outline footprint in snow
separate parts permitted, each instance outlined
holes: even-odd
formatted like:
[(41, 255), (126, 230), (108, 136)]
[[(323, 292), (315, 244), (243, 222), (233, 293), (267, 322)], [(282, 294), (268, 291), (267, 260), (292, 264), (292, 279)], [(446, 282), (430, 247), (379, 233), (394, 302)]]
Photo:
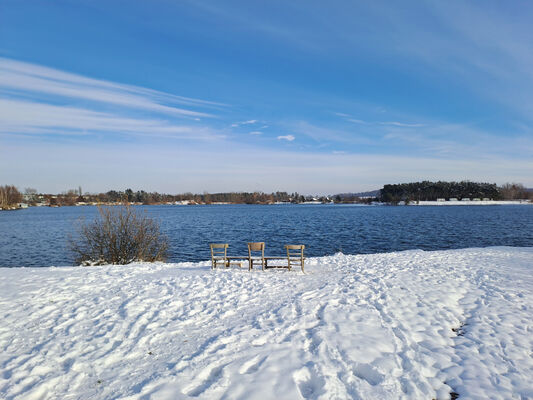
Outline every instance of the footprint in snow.
[(224, 364), (211, 368), (207, 368), (200, 372), (197, 380), (193, 381), (183, 392), (185, 394), (192, 397), (198, 397), (207, 390), (217, 381), (222, 377), (224, 367), (228, 364)]
[(305, 399), (315, 399), (324, 393), (324, 387), (325, 383), (324, 379), (321, 375), (317, 373), (316, 368), (313, 362), (308, 362), (304, 367), (298, 370), (293, 373), (293, 379), (296, 384), (301, 396)]
[(384, 375), (379, 372), (370, 364), (362, 363), (363, 364), (358, 364), (353, 368), (353, 372), (355, 376), (368, 382), (370, 385), (375, 386), (381, 383), (384, 379)]
[(247, 361), (243, 364), (239, 370), (240, 375), (241, 374), (249, 374), (257, 371), (266, 360), (268, 356), (261, 357), (258, 355)]

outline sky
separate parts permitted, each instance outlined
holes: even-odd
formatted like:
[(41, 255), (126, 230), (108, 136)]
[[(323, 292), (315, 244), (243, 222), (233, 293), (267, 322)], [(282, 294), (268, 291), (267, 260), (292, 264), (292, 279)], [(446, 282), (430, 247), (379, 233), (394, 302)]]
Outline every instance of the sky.
[(84, 193), (131, 189), (170, 193), (240, 191), (296, 191), (306, 194), (330, 194), (378, 189), (385, 184), (429, 180), (469, 180), (495, 183), (518, 182), (533, 188), (533, 3), (526, 1), (399, 1), (270, 1), (266, 2), (185, 0), (119, 1), (33, 1), (1, 0), (0, 5), (0, 184), (13, 184), (21, 189), (32, 187), (41, 192), (58, 193), (82, 186)]

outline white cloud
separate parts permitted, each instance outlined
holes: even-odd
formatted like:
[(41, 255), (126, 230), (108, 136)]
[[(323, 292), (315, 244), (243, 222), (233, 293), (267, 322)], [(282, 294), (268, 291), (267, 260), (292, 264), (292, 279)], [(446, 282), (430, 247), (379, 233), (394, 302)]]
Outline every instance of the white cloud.
[[(95, 79), (33, 64), (0, 58), (0, 134), (36, 134), (83, 135), (96, 133), (161, 136), (192, 139), (210, 139), (224, 137), (211, 128), (200, 124), (200, 117), (214, 117), (202, 110), (224, 107), (223, 104), (173, 95), (145, 88)], [(177, 107), (176, 104), (184, 105), (189, 108)]]
[[(408, 127), (412, 128), (417, 127), (424, 127), (425, 125), (426, 124), (416, 123), (409, 123), (394, 121), (382, 121), (372, 122), (359, 119), (351, 118), (344, 118), (346, 121), (358, 124), (365, 125), (388, 125), (402, 127)], [(342, 117), (347, 117), (347, 115), (341, 115), (337, 113), (337, 115), (338, 115)]]
[(280, 140), (294, 141), (295, 140), (295, 136), (291, 135), (286, 135), (282, 136), (277, 136), (277, 139)]
[(255, 120), (248, 120), (246, 121), (238, 122), (231, 124), (231, 127), (238, 127), (244, 125), (248, 125), (255, 124), (259, 121)]
[(394, 121), (390, 121), (392, 122), (378, 122), (378, 124), (383, 125), (389, 125), (401, 127), (412, 127), (410, 128), (418, 127), (422, 127), (426, 126), (424, 124), (416, 123), (405, 123)]
[(117, 134), (129, 134), (176, 137), (192, 139), (206, 139), (221, 138), (223, 135), (218, 135), (210, 129), (202, 126), (198, 127), (173, 123), (153, 118), (135, 118), (109, 113), (74, 107), (45, 104), (19, 100), (5, 99), (0, 98), (0, 133), (7, 134), (25, 133), (30, 134), (58, 134), (62, 135), (87, 134), (99, 132)]
[(346, 118), (347, 121), (354, 123), (367, 125), (371, 123), (358, 119), (350, 118)]
[(38, 65), (13, 60), (0, 57), (0, 88), (15, 94), (24, 95), (37, 93), (48, 96), (58, 96), (67, 98), (94, 102), (100, 106), (118, 106), (177, 116), (194, 118), (203, 117), (212, 117), (213, 115), (204, 111), (187, 109), (175, 106), (175, 104), (184, 105), (191, 108), (202, 108), (222, 107), (224, 104), (179, 96), (131, 85), (126, 85), (108, 81), (89, 78), (76, 74), (64, 72), (59, 70)]
[(253, 131), (248, 134), (253, 135), (262, 135), (263, 133), (264, 132), (257, 131)]

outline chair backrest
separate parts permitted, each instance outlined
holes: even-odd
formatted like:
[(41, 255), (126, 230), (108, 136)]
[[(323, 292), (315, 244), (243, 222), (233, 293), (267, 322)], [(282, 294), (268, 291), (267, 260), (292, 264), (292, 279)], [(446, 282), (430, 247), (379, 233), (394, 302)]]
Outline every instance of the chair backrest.
[(255, 251), (259, 251), (261, 252), (261, 256), (264, 257), (265, 242), (249, 242), (248, 245), (249, 258), (251, 255), (252, 251), (257, 252)]
[(287, 251), (287, 255), (289, 259), (291, 259), (298, 258), (303, 259), (304, 255), (304, 251), (305, 245), (285, 245), (285, 247)]
[(213, 243), (209, 245), (211, 246), (210, 247), (212, 259), (214, 257), (222, 257), (226, 258), (227, 250), (228, 246), (230, 245), (225, 243), (223, 244), (219, 244)]
[(293, 265), (300, 266), (303, 273), (304, 271), (304, 251), (305, 245), (285, 245), (287, 252), (287, 259), (289, 272)]

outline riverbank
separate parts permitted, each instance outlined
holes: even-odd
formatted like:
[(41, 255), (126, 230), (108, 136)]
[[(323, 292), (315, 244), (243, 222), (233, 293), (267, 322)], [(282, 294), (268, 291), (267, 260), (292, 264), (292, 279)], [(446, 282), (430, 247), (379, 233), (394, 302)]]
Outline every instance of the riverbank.
[(281, 271), (209, 270), (209, 263), (151, 264), (124, 266), (1, 269), (0, 281), (0, 311), (4, 322), (0, 330), (0, 397), (96, 399), (151, 397), (161, 399), (190, 398), (312, 398), (449, 399), (452, 392), (466, 398), (508, 399), (533, 397), (532, 323), (533, 299), (532, 248), (505, 247), (427, 252), (419, 251), (353, 256), (339, 255), (309, 259), (305, 273)]

